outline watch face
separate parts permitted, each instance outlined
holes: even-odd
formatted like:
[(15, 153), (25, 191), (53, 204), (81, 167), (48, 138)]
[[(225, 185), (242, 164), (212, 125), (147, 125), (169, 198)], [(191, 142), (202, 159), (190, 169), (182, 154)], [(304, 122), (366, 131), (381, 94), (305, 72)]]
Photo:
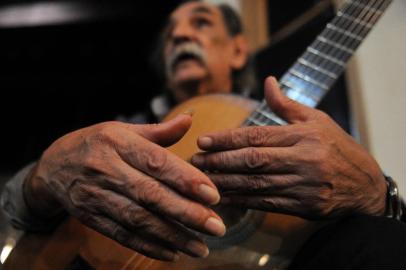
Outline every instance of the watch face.
[(402, 215), (402, 201), (399, 194), (398, 188), (396, 183), (392, 178), (392, 177), (385, 175), (385, 179), (387, 184), (388, 189), (387, 192), (387, 203), (385, 216), (399, 220), (401, 219)]

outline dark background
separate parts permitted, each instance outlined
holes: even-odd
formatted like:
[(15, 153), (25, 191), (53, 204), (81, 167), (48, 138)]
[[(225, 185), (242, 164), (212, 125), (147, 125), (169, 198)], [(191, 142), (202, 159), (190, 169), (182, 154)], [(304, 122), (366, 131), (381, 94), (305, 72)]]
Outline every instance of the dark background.
[[(23, 27), (0, 27), (0, 36), (1, 138), (0, 173), (10, 174), (25, 164), (37, 158), (50, 143), (67, 132), (101, 121), (112, 120), (119, 115), (128, 116), (145, 108), (150, 98), (159, 93), (161, 83), (151, 68), (149, 56), (156, 41), (159, 30), (164, 24), (168, 14), (181, 1), (166, 1), (158, 0), (123, 2), (124, 1), (103, 1), (71, 2), (80, 4), (85, 15), (80, 19), (59, 24)], [(256, 63), (258, 79), (261, 85), (264, 77), (270, 74), (278, 76), (282, 75), (311, 42), (334, 14), (331, 8), (284, 41), (258, 52)], [(270, 30), (272, 35), (287, 23), (319, 1), (312, 0), (269, 0)], [(330, 111), (347, 130), (348, 120), (344, 82), (342, 78), (333, 91), (328, 94), (322, 108), (329, 107)], [(1, 1), (0, 12), (11, 5), (27, 6), (39, 1)]]

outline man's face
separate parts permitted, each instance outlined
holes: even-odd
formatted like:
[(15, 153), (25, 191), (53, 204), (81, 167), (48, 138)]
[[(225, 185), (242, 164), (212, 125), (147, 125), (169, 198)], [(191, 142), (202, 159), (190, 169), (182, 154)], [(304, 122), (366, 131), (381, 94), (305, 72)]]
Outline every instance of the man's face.
[(165, 30), (164, 42), (164, 57), (168, 87), (172, 90), (177, 101), (182, 101), (196, 95), (218, 92), (230, 92), (232, 86), (231, 77), (232, 71), (236, 67), (236, 38), (230, 36), (226, 28), (221, 12), (218, 7), (206, 3), (198, 2), (191, 2), (183, 5), (178, 8), (171, 14), (169, 24)]

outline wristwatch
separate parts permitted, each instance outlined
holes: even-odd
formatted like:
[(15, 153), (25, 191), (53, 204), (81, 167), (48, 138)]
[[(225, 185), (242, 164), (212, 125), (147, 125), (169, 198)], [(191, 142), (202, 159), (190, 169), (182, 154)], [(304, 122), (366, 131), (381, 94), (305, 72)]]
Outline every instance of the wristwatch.
[(402, 200), (400, 196), (398, 187), (395, 181), (390, 176), (386, 175), (385, 174), (385, 178), (387, 186), (387, 202), (386, 211), (385, 215), (390, 218), (397, 219), (395, 220), (400, 220), (402, 219), (403, 209), (402, 204)]

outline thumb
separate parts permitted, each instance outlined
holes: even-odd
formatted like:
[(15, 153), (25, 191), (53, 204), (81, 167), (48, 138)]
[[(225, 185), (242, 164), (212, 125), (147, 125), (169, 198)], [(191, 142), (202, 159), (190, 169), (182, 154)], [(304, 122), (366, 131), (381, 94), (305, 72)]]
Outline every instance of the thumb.
[(138, 125), (136, 128), (136, 132), (140, 135), (149, 140), (164, 147), (169, 146), (175, 143), (180, 140), (189, 129), (192, 123), (192, 118), (190, 114), (183, 113), (185, 114), (180, 114), (174, 118), (166, 122), (160, 124)]
[(268, 76), (265, 81), (265, 98), (268, 104), (274, 113), (288, 122), (291, 123), (303, 122), (307, 121), (313, 112), (312, 108), (305, 106), (289, 98), (283, 94), (276, 79), (272, 76)]

